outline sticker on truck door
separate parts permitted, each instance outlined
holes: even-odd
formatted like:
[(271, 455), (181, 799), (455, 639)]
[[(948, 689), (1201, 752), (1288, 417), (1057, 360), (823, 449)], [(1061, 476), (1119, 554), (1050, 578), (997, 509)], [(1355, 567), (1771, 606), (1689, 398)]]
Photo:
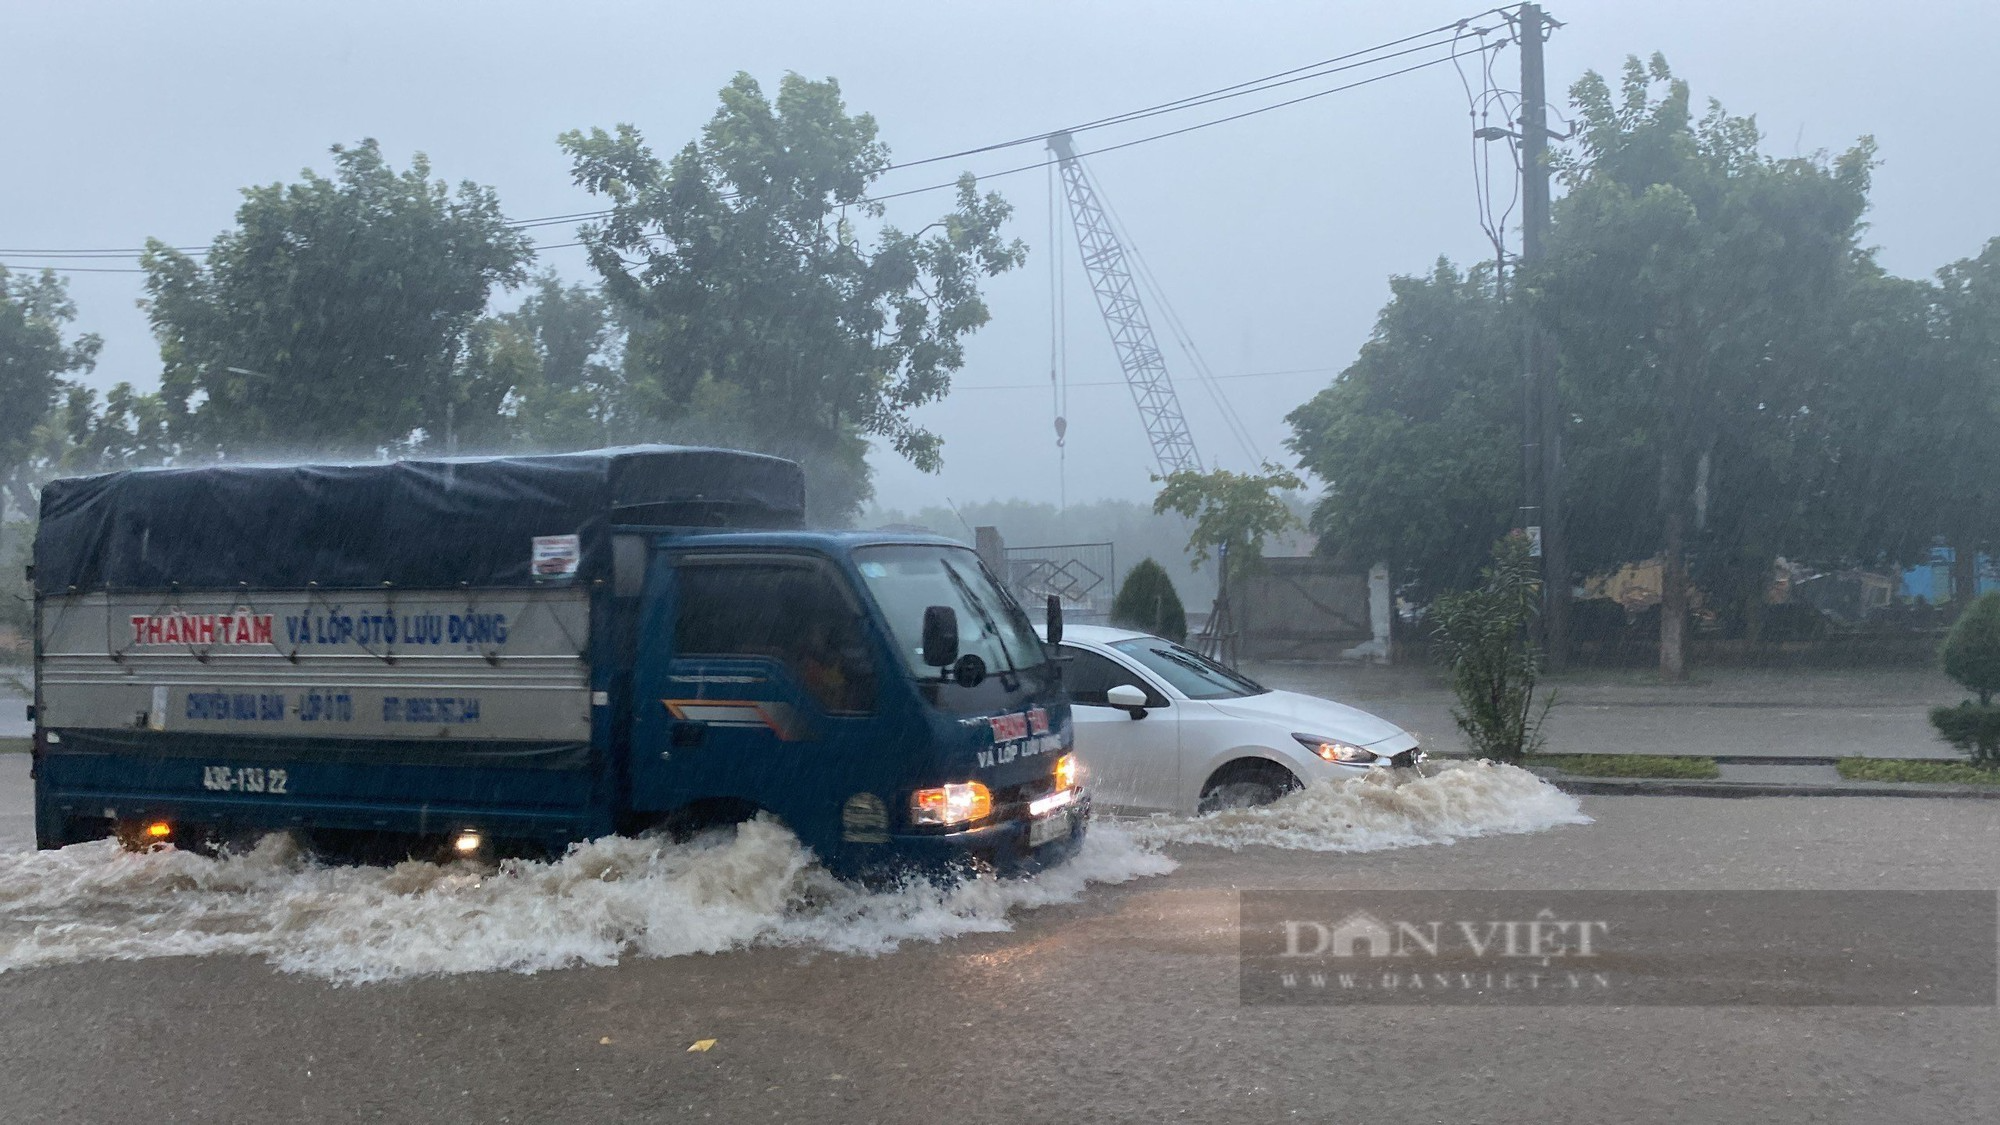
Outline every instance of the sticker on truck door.
[(795, 741), (811, 737), (804, 729), (796, 710), (783, 701), (731, 699), (698, 699), (665, 699), (661, 701), (672, 718), (681, 722), (702, 723), (720, 727), (763, 728), (770, 730), (782, 741)]

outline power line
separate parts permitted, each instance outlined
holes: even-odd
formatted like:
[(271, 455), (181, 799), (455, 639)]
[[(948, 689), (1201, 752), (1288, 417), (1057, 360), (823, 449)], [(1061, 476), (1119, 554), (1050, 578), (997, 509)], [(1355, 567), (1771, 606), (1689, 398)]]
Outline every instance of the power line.
[[(1098, 155), (1157, 141), (1240, 120), (1428, 68), (1456, 62), (1461, 55), (1497, 50), (1501, 44), (1476, 48), (1473, 52), (1454, 51), (1447, 56), (1403, 67), (1389, 72), (1222, 117), (1078, 153), (1078, 157)], [(866, 197), (857, 202), (879, 202), (958, 187), (958, 180)], [(56, 266), (27, 266), (18, 268), (65, 272), (142, 273), (143, 269), (136, 267), (114, 268), (95, 268)], [(1050, 159), (1006, 169), (974, 178), (988, 180), (1046, 168), (1060, 162)], [(589, 245), (586, 241), (580, 241), (532, 247), (535, 252)]]
[[(922, 159), (891, 164), (884, 171), (920, 166), (1030, 144), (1042, 144), (1059, 132), (1073, 134), (1191, 108), (1308, 80), (1444, 45), (1443, 41), (1430, 43), (1383, 55), (1388, 48), (1450, 32), (1460, 33), (1471, 21), (1503, 10), (1495, 8), (1452, 23), (1359, 50), (1194, 95), (1053, 130)], [(1346, 66), (1332, 65), (1358, 59)]]
[[(1327, 366), (1214, 375), (1207, 376), (1215, 380), (1258, 378), (1338, 372), (1343, 368)], [(953, 383), (953, 391), (1037, 390), (1047, 390), (1047, 383), (983, 384), (971, 384)], [(1124, 387), (1128, 384), (1122, 380), (1067, 382), (1067, 387)]]
[[(1442, 47), (1452, 48), (1449, 55), (1227, 116), (1079, 153), (1083, 156), (1115, 151), (1250, 117), (1441, 64), (1456, 61), (1463, 54), (1456, 45), (1472, 21), (1503, 10), (1496, 7), (1456, 22), (1356, 51), (1207, 92), (1090, 121), (1068, 128), (1072, 132), (1102, 128), (1195, 108)], [(144, 247), (75, 250), (0, 248), (0, 256), (60, 259), (126, 258), (146, 252)], [(1047, 140), (1054, 133), (1043, 133), (937, 156), (887, 165), (884, 173)], [(518, 230), (605, 217), (614, 212), (609, 208), (507, 221)], [(859, 202), (878, 202), (957, 187), (958, 180), (867, 197)], [(97, 268), (65, 266), (17, 267), (65, 272), (145, 272), (135, 267)], [(1041, 161), (977, 177), (991, 179), (1047, 167), (1055, 161)], [(1452, 39), (1425, 43), (1383, 55), (1384, 50), (1448, 32), (1455, 32)], [(185, 255), (207, 254), (207, 247), (167, 247)], [(581, 241), (537, 247), (537, 251), (584, 245)], [(1480, 36), (1493, 29), (1474, 29)]]

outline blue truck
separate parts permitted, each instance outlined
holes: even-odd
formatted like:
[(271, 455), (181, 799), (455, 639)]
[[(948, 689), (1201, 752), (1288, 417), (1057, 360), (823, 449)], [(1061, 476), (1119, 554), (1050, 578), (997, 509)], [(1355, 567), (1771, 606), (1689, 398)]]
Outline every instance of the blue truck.
[(847, 874), (914, 868), (1023, 872), (1064, 860), (1082, 844), (1088, 811), (1058, 667), (1020, 607), (971, 549), (938, 536), (805, 530), (802, 471), (790, 460), (727, 450), (643, 446), (572, 454), (317, 465), (145, 469), (54, 481), (44, 491), (31, 575), (35, 594), (34, 773), (37, 842), (45, 849), (113, 835), (137, 848), (165, 840), (186, 847), (292, 830), (337, 853), (387, 840), (398, 854), (552, 853), (602, 835), (775, 815), (834, 870)]

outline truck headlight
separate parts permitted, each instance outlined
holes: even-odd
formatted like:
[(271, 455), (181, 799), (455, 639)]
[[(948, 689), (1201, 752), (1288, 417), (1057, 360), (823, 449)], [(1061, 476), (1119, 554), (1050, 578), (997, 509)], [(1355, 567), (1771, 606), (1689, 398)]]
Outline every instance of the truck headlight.
[(991, 791), (982, 783), (974, 781), (918, 790), (911, 797), (911, 817), (913, 825), (950, 826), (984, 818), (992, 813)]
[(1364, 764), (1376, 761), (1379, 756), (1366, 749), (1334, 739), (1308, 734), (1296, 733), (1292, 736), (1300, 743), (1325, 761), (1349, 764)]
[(1054, 789), (1059, 793), (1077, 787), (1081, 777), (1080, 765), (1074, 753), (1067, 753), (1056, 759), (1053, 772)]

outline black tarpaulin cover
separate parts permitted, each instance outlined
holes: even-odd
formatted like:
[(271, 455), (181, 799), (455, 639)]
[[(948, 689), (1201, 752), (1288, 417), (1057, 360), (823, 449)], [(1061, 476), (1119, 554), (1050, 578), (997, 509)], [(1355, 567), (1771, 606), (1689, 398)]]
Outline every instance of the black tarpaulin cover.
[(531, 559), (536, 537), (578, 535), (581, 554), (573, 580), (586, 582), (608, 575), (611, 524), (796, 527), (803, 519), (804, 489), (800, 466), (782, 458), (718, 449), (639, 446), (563, 454), (324, 465), (237, 465), (135, 470), (53, 481), (44, 489), (34, 556), (34, 583), (38, 593), (99, 590), (265, 588), (400, 586), (434, 588), (536, 585)]

